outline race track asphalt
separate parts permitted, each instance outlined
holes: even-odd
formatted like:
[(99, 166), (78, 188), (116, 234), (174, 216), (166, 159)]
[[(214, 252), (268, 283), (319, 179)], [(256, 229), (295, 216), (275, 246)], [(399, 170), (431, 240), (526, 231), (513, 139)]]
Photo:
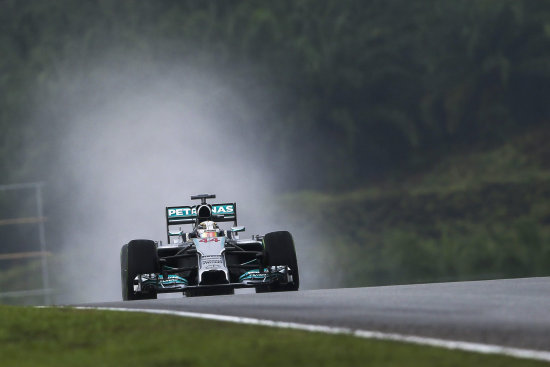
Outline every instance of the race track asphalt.
[(166, 299), (82, 304), (81, 306), (174, 310), (258, 318), (263, 319), (352, 328), (473, 342), (539, 350), (550, 351), (550, 277), (531, 278), (374, 287), (311, 290), (294, 292), (253, 294)]

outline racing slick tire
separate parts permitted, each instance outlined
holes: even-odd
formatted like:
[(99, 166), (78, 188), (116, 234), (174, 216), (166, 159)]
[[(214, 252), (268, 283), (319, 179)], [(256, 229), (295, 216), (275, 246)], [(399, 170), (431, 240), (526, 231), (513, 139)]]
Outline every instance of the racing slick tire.
[(146, 299), (157, 299), (157, 293), (150, 293), (134, 292), (134, 279), (139, 274), (159, 273), (159, 268), (157, 254), (157, 250), (154, 242), (149, 240), (133, 240), (123, 246), (121, 250), (121, 269), (122, 291), (122, 297), (124, 301)]
[(265, 262), (267, 266), (273, 266), (282, 265), (290, 267), (293, 281), (287, 284), (274, 284), (269, 287), (269, 291), (295, 291), (299, 289), (299, 272), (297, 260), (294, 243), (292, 236), (288, 231), (279, 231), (265, 234), (263, 241), (264, 241)]

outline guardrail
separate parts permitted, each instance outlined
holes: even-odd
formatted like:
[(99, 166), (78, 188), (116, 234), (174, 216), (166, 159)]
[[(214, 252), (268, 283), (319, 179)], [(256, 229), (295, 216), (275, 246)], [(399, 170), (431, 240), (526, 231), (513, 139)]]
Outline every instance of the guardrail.
[(0, 220), (0, 226), (27, 224), (37, 224), (38, 230), (38, 237), (39, 251), (30, 251), (14, 253), (8, 253), (0, 254), (0, 260), (10, 260), (34, 258), (40, 258), (41, 262), (42, 284), (42, 289), (25, 290), (4, 292), (0, 293), (0, 299), (6, 297), (44, 296), (44, 304), (47, 305), (51, 304), (51, 295), (53, 291), (50, 287), (47, 257), (52, 254), (46, 250), (45, 228), (44, 224), (48, 219), (43, 215), (42, 182), (35, 182), (33, 183), (25, 183), (4, 185), (0, 185), (0, 191), (16, 190), (33, 189), (35, 194), (36, 215), (32, 217), (10, 218)]
[(26, 224), (43, 223), (47, 221), (47, 217), (22, 217), (24, 218), (20, 218), (2, 219), (0, 221), (0, 226), (10, 225), (17, 224)]
[(33, 251), (35, 252), (30, 252), (10, 253), (6, 253), (0, 254), (0, 261), (3, 260), (13, 260), (24, 259), (41, 257), (45, 256), (46, 257), (51, 256), (51, 252)]
[(5, 298), (27, 297), (32, 296), (48, 296), (48, 297), (53, 294), (54, 294), (55, 290), (53, 289), (33, 289), (35, 290), (30, 290), (14, 291), (4, 292), (0, 293), (0, 299)]

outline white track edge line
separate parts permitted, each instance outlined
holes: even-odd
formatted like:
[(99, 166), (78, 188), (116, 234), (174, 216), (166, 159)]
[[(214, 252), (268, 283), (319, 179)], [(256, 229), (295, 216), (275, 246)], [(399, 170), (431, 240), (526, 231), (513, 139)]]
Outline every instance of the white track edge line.
[[(83, 310), (98, 310), (132, 312), (172, 315), (177, 316), (228, 322), (251, 325), (265, 326), (331, 334), (348, 335), (362, 338), (395, 341), (445, 348), (446, 349), (456, 350), (486, 354), (497, 354), (519, 358), (539, 360), (550, 362), (550, 352), (508, 347), (496, 345), (433, 338), (384, 332), (318, 325), (278, 321), (245, 317), (212, 314), (195, 312), (154, 309), (137, 309), (109, 307), (99, 307), (77, 306), (71, 308)], [(47, 308), (43, 306), (39, 308)]]

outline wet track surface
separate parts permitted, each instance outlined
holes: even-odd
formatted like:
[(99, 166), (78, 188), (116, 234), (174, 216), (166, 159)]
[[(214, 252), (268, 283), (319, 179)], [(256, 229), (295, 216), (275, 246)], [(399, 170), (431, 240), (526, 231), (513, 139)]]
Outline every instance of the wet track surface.
[(248, 317), (273, 320), (381, 331), (454, 340), (458, 340), (550, 351), (550, 277), (517, 279), (375, 287), (314, 290), (306, 291), (263, 294), (239, 294), (227, 296), (219, 296), (149, 300), (125, 302), (111, 302), (87, 304), (81, 306), (113, 307), (173, 310)]

